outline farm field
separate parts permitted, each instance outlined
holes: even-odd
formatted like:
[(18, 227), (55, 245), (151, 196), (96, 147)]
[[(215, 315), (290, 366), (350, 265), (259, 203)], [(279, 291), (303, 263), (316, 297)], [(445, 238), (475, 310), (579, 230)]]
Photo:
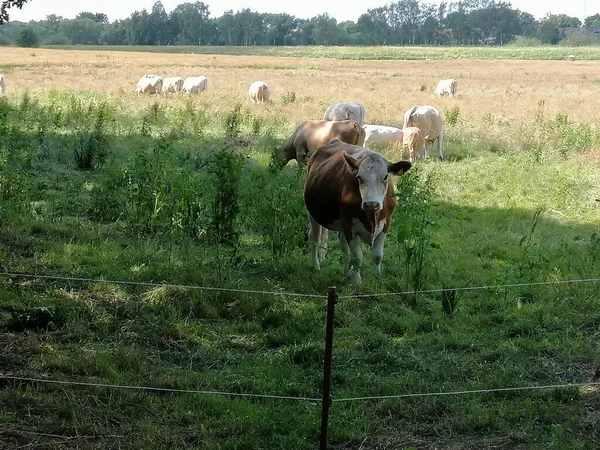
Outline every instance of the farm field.
[[(6, 76), (7, 93), (0, 102), (0, 448), (83, 449), (313, 449), (318, 441), (326, 293), (334, 285), (341, 295), (336, 310), (330, 443), (333, 449), (597, 449), (600, 445), (600, 386), (600, 336), (600, 282), (557, 283), (566, 280), (595, 280), (600, 272), (600, 114), (600, 61), (469, 60), (367, 60), (257, 55), (233, 55), (4, 48), (0, 71)], [(398, 201), (379, 276), (366, 256), (360, 286), (351, 285), (342, 275), (341, 253), (334, 237), (320, 271), (311, 268), (304, 233), (308, 222), (301, 195), (305, 172), (294, 164), (278, 170), (279, 147), (301, 121), (320, 118), (328, 104), (355, 99), (366, 105), (366, 122), (400, 126), (404, 111), (415, 104), (431, 104), (443, 112), (446, 124), (445, 159), (419, 162), (409, 174), (397, 179)], [(193, 96), (135, 96), (136, 81), (145, 73), (208, 77), (209, 92)], [(253, 106), (247, 99), (247, 87), (257, 79), (270, 84), (273, 103)], [(441, 99), (430, 96), (438, 80), (449, 76), (458, 80), (457, 99)], [(359, 400), (361, 397), (483, 390), (471, 394)], [(504, 388), (575, 384), (587, 386), (515, 391), (486, 391)], [(400, 158), (397, 148), (379, 148), (392, 161)], [(156, 390), (109, 387), (105, 385), (150, 387)], [(14, 276), (33, 273), (51, 278)], [(362, 48), (364, 56), (381, 50)]]
[(523, 47), (512, 45), (497, 47), (438, 47), (408, 46), (396, 47), (386, 46), (378, 47), (290, 46), (135, 46), (72, 46), (49, 46), (49, 48), (68, 50), (98, 50), (103, 51), (110, 50), (140, 52), (231, 55), (283, 57), (300, 57), (344, 59), (357, 60), (415, 60), (432, 59), (436, 60), (461, 59), (489, 60), (508, 59), (531, 60), (564, 60), (568, 55), (572, 55), (581, 60), (600, 60), (600, 49), (596, 46), (569, 47), (565, 46), (543, 46)]

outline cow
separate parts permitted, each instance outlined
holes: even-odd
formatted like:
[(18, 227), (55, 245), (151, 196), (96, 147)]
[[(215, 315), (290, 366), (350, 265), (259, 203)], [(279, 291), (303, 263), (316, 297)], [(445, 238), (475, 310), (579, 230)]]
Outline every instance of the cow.
[(355, 145), (362, 146), (365, 138), (365, 130), (355, 121), (350, 120), (340, 121), (331, 121), (317, 120), (315, 121), (308, 121), (301, 124), (283, 146), (284, 159), (281, 167), (286, 166), (290, 160), (295, 159), (299, 164), (303, 164), (308, 156), (331, 140), (336, 138), (344, 142)]
[(171, 92), (178, 95), (181, 91), (183, 86), (184, 80), (182, 77), (166, 77), (163, 81), (162, 87), (162, 91), (165, 95), (169, 92)]
[(182, 88), (182, 92), (187, 93), (199, 93), (207, 91), (208, 87), (208, 82), (206, 77), (202, 76), (197, 76), (193, 77), (188, 77), (184, 80)]
[(311, 243), (311, 262), (318, 270), (320, 266), (319, 257), (319, 246), (326, 238), (328, 230), (339, 232), (341, 248), (344, 254), (344, 272), (354, 283), (360, 283), (361, 278), (359, 268), (362, 258), (362, 251), (358, 243), (359, 238), (371, 247), (371, 256), (380, 274), (385, 238), (389, 234), (391, 218), (396, 203), (393, 176), (406, 173), (413, 165), (407, 161), (399, 161), (392, 164), (378, 153), (355, 145), (344, 143), (336, 139), (317, 150), (307, 162), (307, 175), (304, 188), (304, 200), (310, 219), (309, 239)]
[(424, 159), (428, 159), (428, 147), (437, 140), (437, 144), (439, 153), (440, 160), (444, 159), (442, 152), (444, 133), (444, 127), (442, 115), (437, 109), (432, 106), (426, 105), (421, 106), (414, 106), (405, 112), (403, 125), (403, 129), (413, 126), (419, 128), (425, 143)]
[(344, 103), (340, 103), (329, 106), (324, 113), (323, 120), (335, 120), (339, 121), (346, 120), (355, 120), (362, 126), (364, 125), (365, 109), (364, 105), (355, 101)]
[(386, 145), (403, 142), (403, 130), (394, 127), (382, 125), (371, 125), (367, 124), (363, 126), (365, 133), (364, 147), (367, 148), (374, 144), (382, 144)]
[(453, 98), (455, 97), (457, 88), (457, 81), (454, 79), (445, 79), (439, 81), (435, 90), (434, 95), (442, 97), (442, 96), (447, 95)]
[(163, 81), (161, 77), (154, 75), (144, 75), (138, 82), (135, 91), (138, 95), (138, 97), (141, 93), (148, 94), (153, 94), (160, 95), (162, 89), (162, 85)]
[(420, 129), (416, 127), (406, 127), (403, 131), (403, 150), (406, 148), (409, 154), (409, 159), (411, 163), (415, 161), (414, 155), (416, 149), (422, 160), (424, 159), (426, 154), (425, 143)]
[(4, 94), (5, 92), (5, 79), (4, 75), (0, 74), (0, 94)]
[(270, 91), (266, 83), (261, 81), (256, 81), (251, 84), (249, 91), (249, 97), (253, 103), (261, 103), (268, 102), (270, 98)]

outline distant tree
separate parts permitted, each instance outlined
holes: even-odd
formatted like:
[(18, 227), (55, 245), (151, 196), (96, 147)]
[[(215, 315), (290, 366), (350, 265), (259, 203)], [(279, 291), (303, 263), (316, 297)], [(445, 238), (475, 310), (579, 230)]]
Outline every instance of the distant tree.
[(549, 44), (555, 44), (559, 43), (562, 38), (562, 36), (558, 27), (556, 24), (549, 20), (544, 20), (538, 28), (537, 32), (537, 36), (542, 43)]
[(316, 45), (334, 45), (338, 44), (340, 35), (336, 19), (326, 13), (317, 16), (311, 19), (313, 23), (312, 38)]
[(570, 27), (579, 28), (582, 24), (580, 20), (576, 17), (572, 17), (565, 14), (561, 14), (555, 15), (551, 14), (546, 17), (546, 20), (552, 23), (556, 26), (560, 28), (566, 28)]
[(17, 44), (22, 47), (37, 47), (39, 43), (39, 39), (32, 27), (27, 26), (22, 29), (19, 34), (17, 38)]
[(600, 13), (589, 16), (584, 20), (584, 25), (589, 26), (600, 27)]
[(80, 19), (66, 20), (62, 22), (62, 32), (68, 37), (72, 44), (93, 45), (99, 45), (99, 40), (103, 30), (103, 25), (96, 22), (88, 18), (78, 18)]
[(76, 19), (89, 19), (97, 23), (108, 23), (108, 18), (106, 14), (102, 13), (80, 12), (76, 17)]
[(21, 9), (24, 4), (30, 0), (3, 0), (0, 5), (0, 24), (8, 22), (9, 18), (8, 10), (12, 7), (17, 7), (15, 8)]

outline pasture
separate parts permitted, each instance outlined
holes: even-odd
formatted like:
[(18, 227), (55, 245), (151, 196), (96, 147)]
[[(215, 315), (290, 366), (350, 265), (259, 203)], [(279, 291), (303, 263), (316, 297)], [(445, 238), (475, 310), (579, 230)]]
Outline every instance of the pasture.
[[(50, 50), (5, 48), (0, 66), (8, 94), (0, 99), (0, 272), (69, 276), (70, 280), (0, 276), (0, 448), (83, 449), (309, 449), (317, 447), (320, 403), (307, 399), (320, 398), (326, 289), (335, 284), (343, 297), (337, 305), (333, 368), (333, 399), (595, 382), (600, 381), (600, 283), (541, 284), (537, 282), (598, 278), (600, 271), (600, 81), (600, 61), (475, 60), (359, 60), (272, 56)], [(294, 164), (277, 171), (278, 148), (303, 120), (319, 119), (329, 104), (355, 99), (366, 105), (366, 122), (400, 127), (404, 111), (415, 104), (431, 104), (443, 112), (446, 123), (445, 160), (422, 162), (397, 182), (398, 202), (385, 248), (381, 277), (365, 257), (359, 288), (342, 277), (341, 252), (334, 236), (319, 272), (310, 267), (304, 233), (308, 222), (301, 195), (305, 174)], [(600, 392), (597, 386), (335, 402), (331, 411), (330, 442), (334, 449), (597, 449), (600, 445)], [(208, 93), (160, 98), (133, 94), (137, 80), (144, 74), (208, 77)], [(305, 398), (298, 400), (108, 388), (103, 384)], [(246, 95), (249, 84), (258, 79), (269, 83), (272, 103), (252, 106)], [(459, 82), (457, 99), (431, 97), (438, 79), (453, 77)], [(55, 384), (9, 379), (5, 376), (97, 384)], [(390, 161), (400, 159), (396, 148), (380, 148)], [(442, 289), (451, 291), (400, 295), (396, 292)], [(231, 289), (220, 291), (193, 289), (189, 285)], [(451, 288), (486, 286), (490, 289), (455, 291)], [(98, 279), (140, 283), (116, 284)]]

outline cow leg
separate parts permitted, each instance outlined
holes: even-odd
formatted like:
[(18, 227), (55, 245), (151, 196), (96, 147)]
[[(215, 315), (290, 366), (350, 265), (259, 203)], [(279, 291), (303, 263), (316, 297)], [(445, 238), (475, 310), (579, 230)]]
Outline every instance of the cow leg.
[(361, 280), (360, 269), (360, 264), (361, 266), (363, 256), (361, 248), (360, 248), (358, 236), (354, 235), (351, 239), (347, 241), (351, 256), (350, 267), (347, 272), (347, 276), (352, 282), (356, 284), (360, 284)]
[(349, 271), (350, 267), (350, 259), (351, 259), (349, 246), (345, 236), (343, 232), (339, 233), (340, 246), (343, 253), (344, 274), (345, 274)]
[(387, 235), (388, 234), (382, 231), (376, 238), (373, 243), (371, 247), (371, 257), (376, 267), (377, 273), (382, 274), (381, 264), (383, 256), (384, 244)]
[(443, 160), (442, 147), (443, 145), (444, 131), (442, 130), (439, 135), (438, 140), (438, 149), (440, 160)]
[(327, 236), (327, 230), (323, 227), (310, 215), (310, 223), (309, 238), (311, 249), (311, 264), (320, 270), (320, 260), (319, 255), (323, 254), (321, 246), (324, 239), (326, 246)]

